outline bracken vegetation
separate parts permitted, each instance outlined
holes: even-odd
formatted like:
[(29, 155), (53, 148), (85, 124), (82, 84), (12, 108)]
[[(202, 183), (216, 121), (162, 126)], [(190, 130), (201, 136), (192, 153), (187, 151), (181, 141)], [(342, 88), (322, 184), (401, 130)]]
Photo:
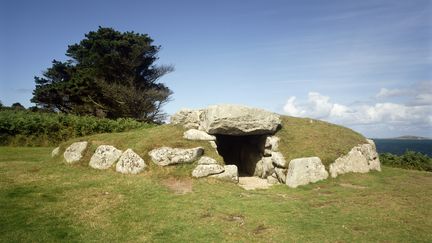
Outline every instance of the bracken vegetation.
[(407, 151), (402, 155), (400, 156), (388, 153), (380, 154), (380, 160), (383, 165), (407, 169), (426, 171), (432, 172), (432, 158), (428, 156), (418, 152), (412, 151)]
[(40, 146), (56, 145), (63, 141), (73, 138), (99, 133), (121, 132), (139, 128), (145, 128), (153, 126), (149, 124), (140, 122), (130, 118), (120, 118), (116, 120), (98, 118), (89, 116), (79, 116), (63, 114), (38, 112), (34, 112), (23, 110), (0, 110), (0, 145)]

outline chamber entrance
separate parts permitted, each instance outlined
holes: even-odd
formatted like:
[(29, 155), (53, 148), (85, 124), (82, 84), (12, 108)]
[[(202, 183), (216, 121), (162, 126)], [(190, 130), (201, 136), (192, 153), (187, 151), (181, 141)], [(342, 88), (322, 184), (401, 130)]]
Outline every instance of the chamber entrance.
[(265, 147), (266, 135), (247, 135), (243, 136), (221, 135), (216, 135), (216, 141), (218, 153), (222, 156), (226, 164), (233, 164), (237, 166), (239, 171), (240, 175), (248, 176), (252, 176), (254, 175), (257, 162), (261, 160), (263, 156)]

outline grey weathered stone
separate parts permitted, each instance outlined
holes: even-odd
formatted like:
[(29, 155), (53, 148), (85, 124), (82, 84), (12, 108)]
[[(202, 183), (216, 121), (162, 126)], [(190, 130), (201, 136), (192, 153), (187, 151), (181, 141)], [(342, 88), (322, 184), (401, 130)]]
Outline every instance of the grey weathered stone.
[(171, 124), (179, 125), (183, 125), (186, 129), (198, 129), (200, 125), (200, 118), (202, 111), (200, 110), (183, 109), (171, 116)]
[(196, 168), (192, 171), (192, 176), (197, 178), (209, 176), (210, 175), (222, 173), (224, 171), (224, 167), (218, 164), (217, 165), (217, 161), (209, 157), (201, 157)]
[(216, 149), (217, 151), (217, 145), (215, 141), (209, 141), (210, 144), (212, 148)]
[(67, 163), (73, 163), (77, 162), (82, 158), (84, 150), (87, 148), (88, 142), (84, 141), (82, 142), (76, 142), (70, 145), (65, 151), (63, 155)]
[(259, 161), (258, 161), (256, 165), (255, 170), (254, 176), (257, 176), (262, 178), (266, 178), (270, 175), (274, 173), (274, 169), (275, 169), (273, 165), (272, 160), (270, 157), (264, 157)]
[(101, 169), (101, 170), (110, 168), (119, 158), (122, 154), (122, 151), (117, 149), (113, 146), (109, 145), (100, 145), (98, 147), (93, 155), (90, 160), (89, 165), (91, 167), (95, 169)]
[(60, 149), (60, 147), (57, 147), (53, 149), (51, 153), (51, 157), (55, 157), (59, 155)]
[(187, 163), (191, 163), (198, 159), (203, 153), (203, 148), (199, 147), (189, 149), (185, 149), (165, 147), (160, 147), (162, 148), (154, 149), (148, 153), (154, 163), (161, 166), (165, 166), (175, 164)]
[(274, 172), (273, 174), (267, 177), (267, 182), (270, 184), (279, 184), (279, 181), (276, 174)]
[(240, 182), (239, 181), (238, 173), (238, 169), (236, 165), (225, 165), (224, 168), (224, 172), (223, 172), (219, 174), (210, 175), (210, 177), (212, 177), (218, 179), (229, 181), (236, 183)]
[(190, 129), (186, 131), (185, 131), (183, 136), (185, 139), (192, 140), (198, 140), (211, 141), (215, 141), (216, 139), (216, 137), (212, 135), (207, 134), (206, 132), (195, 129)]
[(364, 145), (363, 148), (363, 154), (367, 154), (366, 155), (368, 159), (368, 162), (370, 170), (374, 170), (381, 171), (379, 156), (376, 149), (376, 146), (373, 140), (369, 139), (367, 139), (367, 141), (370, 146)]
[(278, 151), (280, 138), (275, 136), (268, 136), (266, 139), (265, 147), (275, 152)]
[(144, 170), (146, 167), (145, 161), (137, 154), (131, 149), (128, 149), (124, 152), (123, 152), (118, 161), (116, 165), (116, 171), (120, 173), (127, 174), (137, 174)]
[(381, 171), (380, 163), (378, 155), (376, 151), (375, 145), (372, 140), (367, 142), (369, 143), (359, 145), (352, 148), (347, 154), (336, 159), (334, 163), (330, 164), (329, 169), (330, 173), (333, 178), (337, 177), (337, 175), (351, 172), (360, 173), (366, 173), (373, 170)]
[(286, 180), (287, 169), (283, 168), (281, 168), (275, 167), (275, 171), (276, 177), (277, 178), (279, 182), (285, 184)]
[(197, 163), (199, 165), (211, 165), (218, 164), (218, 162), (214, 159), (210, 157), (204, 156), (200, 158)]
[(281, 152), (272, 152), (272, 156), (271, 156), (273, 164), (275, 164), (276, 167), (287, 168), (288, 168), (288, 164), (285, 159)]
[(272, 150), (270, 149), (266, 149), (268, 148), (264, 149), (264, 153), (263, 156), (267, 157), (271, 157), (272, 155)]
[(235, 105), (215, 105), (207, 108), (203, 111), (201, 125), (204, 130), (209, 134), (238, 135), (254, 135), (271, 134), (275, 132), (281, 124), (281, 121), (279, 115), (264, 110)]
[(328, 173), (325, 168), (321, 161), (318, 157), (310, 157), (306, 158), (302, 158), (294, 159), (290, 161), (286, 179), (286, 183), (289, 187), (296, 188), (297, 186), (304, 185), (326, 179), (328, 178)]

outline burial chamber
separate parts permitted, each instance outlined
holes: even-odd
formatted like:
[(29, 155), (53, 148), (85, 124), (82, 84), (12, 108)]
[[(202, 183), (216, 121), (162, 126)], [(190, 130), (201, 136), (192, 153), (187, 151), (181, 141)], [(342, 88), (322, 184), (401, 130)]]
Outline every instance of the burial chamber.
[(186, 128), (191, 128), (198, 129), (216, 137), (216, 142), (218, 153), (223, 157), (226, 164), (233, 164), (237, 166), (241, 174), (248, 175), (255, 175), (257, 163), (264, 157), (267, 136), (268, 137), (276, 133), (281, 127), (280, 115), (260, 109), (236, 105), (215, 105), (199, 110), (182, 110), (171, 117), (172, 124), (181, 124)]

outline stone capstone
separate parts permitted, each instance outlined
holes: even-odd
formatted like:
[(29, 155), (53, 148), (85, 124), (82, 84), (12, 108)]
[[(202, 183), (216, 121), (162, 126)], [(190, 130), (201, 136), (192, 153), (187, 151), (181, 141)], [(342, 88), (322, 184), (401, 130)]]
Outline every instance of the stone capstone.
[(286, 178), (286, 184), (290, 187), (295, 188), (301, 185), (304, 185), (326, 179), (328, 178), (328, 173), (325, 168), (321, 161), (318, 157), (309, 157), (307, 158), (302, 158), (294, 159), (290, 161), (288, 170)]
[(369, 140), (367, 144), (363, 144), (353, 147), (347, 154), (336, 159), (334, 163), (330, 164), (329, 169), (330, 173), (333, 178), (337, 177), (339, 174), (343, 174), (351, 172), (360, 173), (366, 173), (372, 170), (381, 171), (380, 163), (378, 155), (376, 151), (375, 145), (372, 140)]
[(187, 129), (197, 129), (201, 126), (200, 125), (201, 118), (200, 118), (202, 111), (200, 110), (183, 109), (171, 116), (170, 123), (176, 125), (182, 125)]
[(235, 165), (226, 165), (222, 168), (224, 168), (224, 171), (221, 173), (208, 176), (217, 179), (224, 180), (232, 182), (237, 183), (239, 182), (238, 169), (239, 168)]
[(217, 174), (224, 172), (224, 167), (218, 164), (217, 161), (209, 157), (201, 157), (196, 168), (192, 171), (192, 176), (198, 178), (205, 177), (210, 175)]
[(51, 157), (55, 157), (59, 155), (60, 149), (60, 147), (57, 147), (53, 149), (51, 153)]
[(200, 119), (202, 119), (200, 125), (204, 131), (205, 131), (209, 134), (234, 135), (256, 135), (271, 134), (275, 133), (281, 124), (280, 116), (274, 113), (259, 109), (236, 105), (215, 105), (204, 109)]
[(216, 139), (216, 137), (212, 135), (207, 134), (206, 132), (195, 129), (190, 129), (185, 132), (184, 133), (183, 137), (186, 139), (191, 140), (198, 140), (211, 141), (215, 141)]
[(89, 166), (95, 169), (101, 169), (101, 170), (110, 168), (119, 158), (122, 154), (122, 151), (117, 149), (113, 146), (109, 145), (100, 145), (96, 150), (92, 157), (91, 158), (89, 164)]
[(204, 152), (203, 148), (199, 147), (189, 149), (185, 149), (165, 147), (161, 147), (153, 150), (148, 153), (154, 163), (161, 166), (165, 166), (169, 165), (185, 163), (191, 163), (198, 159)]
[(119, 160), (116, 165), (116, 171), (120, 173), (127, 174), (137, 174), (144, 170), (146, 166), (145, 161), (137, 154), (131, 149), (127, 149), (120, 157)]
[(84, 150), (87, 148), (88, 142), (84, 141), (82, 142), (76, 142), (70, 145), (65, 151), (63, 155), (67, 163), (73, 163), (77, 162), (82, 158)]

